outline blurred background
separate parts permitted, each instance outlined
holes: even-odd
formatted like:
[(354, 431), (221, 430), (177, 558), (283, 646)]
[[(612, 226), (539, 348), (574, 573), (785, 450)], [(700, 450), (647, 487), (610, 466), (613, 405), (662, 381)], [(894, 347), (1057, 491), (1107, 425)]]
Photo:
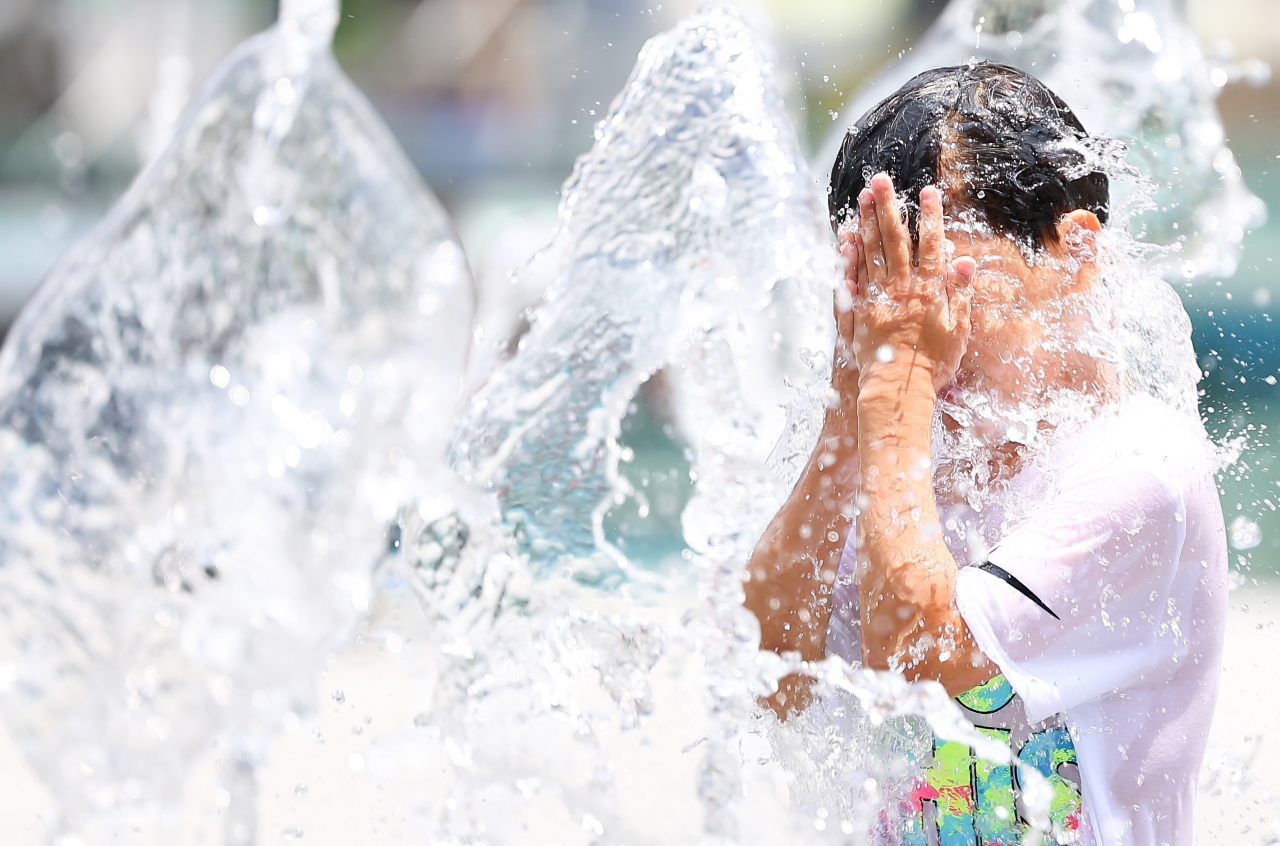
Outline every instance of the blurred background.
[[(550, 239), (561, 184), (592, 140), (592, 129), (623, 85), (645, 40), (672, 25), (696, 3), (686, 0), (344, 0), (335, 48), (339, 62), (376, 107), (455, 222), (477, 279), (482, 350), (486, 331), (497, 340), (541, 292), (509, 275)], [(276, 20), (275, 0), (0, 0), (0, 333), (6, 328), (53, 262), (97, 222), (169, 135), (188, 100), (231, 47)], [(1236, 753), (1257, 758), (1266, 743), (1273, 762), (1263, 776), (1280, 789), (1280, 746), (1267, 733), (1276, 712), (1272, 688), (1248, 687), (1260, 655), (1273, 656), (1280, 595), (1280, 456), (1273, 433), (1279, 430), (1280, 329), (1270, 313), (1280, 302), (1275, 260), (1280, 254), (1280, 81), (1266, 73), (1251, 73), (1247, 82), (1224, 82), (1218, 107), (1246, 184), (1273, 210), (1269, 221), (1248, 235), (1239, 271), (1230, 279), (1201, 281), (1179, 288), (1192, 319), (1205, 378), (1201, 411), (1212, 434), (1248, 438), (1242, 458), (1220, 476), (1237, 583), (1232, 620), (1233, 655), (1251, 655), (1254, 663), (1229, 661), (1222, 719), (1255, 725)], [(869, 75), (909, 46), (942, 8), (943, 0), (756, 0), (739, 4), (774, 43), (801, 143), (811, 152), (833, 127), (834, 111)], [(618, 507), (609, 517), (610, 533), (647, 558), (680, 553), (679, 515), (688, 494), (688, 460), (659, 405), (640, 403), (624, 425), (623, 439), (634, 457), (623, 470), (650, 497)], [(1275, 0), (1185, 0), (1185, 11), (1209, 54), (1221, 60), (1256, 59), (1280, 68), (1280, 8)], [(18, 759), (0, 755), (0, 785), (8, 783)]]

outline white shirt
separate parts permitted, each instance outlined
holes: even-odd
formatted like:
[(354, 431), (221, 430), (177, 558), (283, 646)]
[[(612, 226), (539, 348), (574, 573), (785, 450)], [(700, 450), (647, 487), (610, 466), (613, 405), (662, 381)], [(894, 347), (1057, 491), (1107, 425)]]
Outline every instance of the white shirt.
[[(1084, 431), (1063, 439), (1026, 467), (981, 514), (964, 505), (941, 513), (948, 545), (961, 568), (957, 580), (957, 603), (981, 650), (1001, 669), (1032, 723), (1059, 716), (1071, 730), (1079, 765), (1085, 820), (1082, 842), (1108, 846), (1192, 846), (1195, 788), (1216, 698), (1227, 603), (1227, 547), (1214, 473), (1214, 451), (1198, 422), (1142, 396), (1100, 416)], [(851, 532), (838, 581), (827, 649), (848, 660), (860, 661), (853, 548)], [(1009, 581), (992, 573), (1000, 568), (1045, 604), (1047, 611)], [(986, 562), (996, 566), (986, 570), (971, 566)]]

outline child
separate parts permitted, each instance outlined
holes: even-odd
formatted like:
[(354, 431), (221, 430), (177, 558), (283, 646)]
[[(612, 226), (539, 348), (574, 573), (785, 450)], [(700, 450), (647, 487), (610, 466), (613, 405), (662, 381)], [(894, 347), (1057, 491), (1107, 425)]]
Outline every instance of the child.
[[(747, 605), (760, 620), (762, 648), (819, 659), (827, 653), (943, 685), (980, 729), (1009, 742), (1014, 759), (1041, 772), (1053, 785), (1050, 842), (1191, 846), (1195, 787), (1216, 695), (1226, 603), (1226, 544), (1207, 440), (1198, 420), (1145, 396), (1125, 396), (1114, 370), (1098, 353), (1097, 285), (1104, 261), (1098, 237), (1108, 213), (1108, 179), (1091, 160), (1089, 138), (1067, 105), (1034, 78), (1006, 65), (984, 63), (921, 73), (851, 128), (832, 172), (830, 206), (847, 268), (847, 291), (838, 295), (833, 402), (811, 461), (753, 553), (746, 576)], [(938, 740), (899, 840), (913, 844), (1015, 843), (1028, 825), (1017, 769), (975, 762), (969, 749)], [(808, 701), (803, 677), (789, 677), (769, 704), (784, 718)]]

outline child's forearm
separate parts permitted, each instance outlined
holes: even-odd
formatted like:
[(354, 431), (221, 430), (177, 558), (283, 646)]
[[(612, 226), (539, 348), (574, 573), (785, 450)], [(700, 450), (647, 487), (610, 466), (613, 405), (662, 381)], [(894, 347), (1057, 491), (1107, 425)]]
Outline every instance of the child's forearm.
[[(745, 605), (760, 620), (761, 648), (781, 653), (795, 650), (806, 662), (825, 658), (826, 635), (832, 609), (831, 596), (840, 560), (850, 529), (858, 467), (856, 401), (829, 413), (822, 435), (796, 486), (757, 544), (744, 575)], [(779, 691), (764, 701), (781, 719), (804, 708), (809, 700), (807, 676), (792, 675), (779, 679)]]
[(910, 352), (906, 350), (902, 362), (870, 374), (860, 390), (859, 413), (862, 468), (858, 520), (859, 569), (858, 575), (864, 663), (872, 668), (901, 670), (908, 679), (937, 679), (955, 695), (991, 677), (996, 672), (977, 647), (955, 604), (956, 563), (942, 537), (933, 487), (930, 445), (935, 398), (929, 377), (911, 371)]
[(761, 624), (761, 648), (778, 652), (797, 651), (805, 661), (824, 658), (827, 627), (831, 611), (831, 592), (850, 527), (858, 463), (855, 414), (842, 418), (831, 415), (812, 456), (791, 494), (756, 545), (744, 576), (747, 608), (755, 614)]

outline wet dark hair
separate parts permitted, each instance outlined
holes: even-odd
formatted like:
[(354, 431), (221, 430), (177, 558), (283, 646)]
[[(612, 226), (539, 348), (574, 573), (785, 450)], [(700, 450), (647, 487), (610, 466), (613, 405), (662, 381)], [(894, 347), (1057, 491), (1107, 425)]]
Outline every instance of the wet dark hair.
[(939, 68), (919, 74), (857, 121), (847, 133), (831, 173), (829, 207), (833, 229), (857, 211), (857, 197), (874, 174), (887, 171), (905, 202), (911, 231), (915, 233), (920, 191), (926, 185), (944, 183), (947, 201), (976, 215), (982, 223), (1028, 247), (1040, 248), (1057, 242), (1057, 225), (1062, 215), (1078, 208), (1092, 211), (1104, 224), (1108, 219), (1109, 191), (1107, 175), (1097, 170), (1083, 147), (1091, 138), (1065, 102), (1032, 76), (1016, 68), (994, 62)]

